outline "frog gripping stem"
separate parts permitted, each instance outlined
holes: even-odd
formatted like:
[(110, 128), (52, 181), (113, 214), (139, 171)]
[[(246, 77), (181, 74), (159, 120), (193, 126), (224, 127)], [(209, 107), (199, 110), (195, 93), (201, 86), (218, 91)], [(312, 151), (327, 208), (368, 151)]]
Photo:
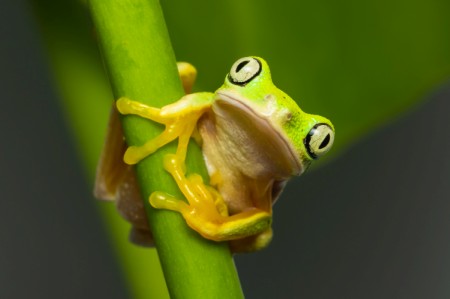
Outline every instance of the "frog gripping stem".
[[(205, 108), (209, 107), (209, 101), (203, 101), (205, 105), (200, 105), (194, 94), (186, 96), (175, 103), (159, 109), (125, 98), (120, 98), (116, 104), (120, 113), (137, 115), (142, 117), (165, 125), (165, 130), (159, 135), (140, 146), (130, 146), (126, 151), (124, 157), (125, 163), (132, 165), (137, 163), (166, 144), (178, 138), (177, 150), (175, 154), (169, 154), (164, 157), (164, 168), (171, 174), (187, 201), (179, 200), (168, 194), (160, 191), (153, 192), (149, 199), (151, 205), (158, 209), (166, 209), (181, 213), (189, 226), (201, 234), (205, 238), (218, 241), (234, 240), (244, 238), (251, 234), (258, 234), (270, 228), (271, 224), (271, 217), (270, 213), (254, 208), (231, 216), (228, 215), (227, 207), (220, 193), (212, 187), (205, 185), (200, 175), (194, 173), (187, 178), (185, 172), (185, 159), (189, 141), (195, 130), (198, 120), (204, 112)], [(188, 114), (184, 111), (186, 106), (192, 107)], [(193, 106), (185, 102), (194, 101)], [(201, 92), (200, 97), (208, 95)]]

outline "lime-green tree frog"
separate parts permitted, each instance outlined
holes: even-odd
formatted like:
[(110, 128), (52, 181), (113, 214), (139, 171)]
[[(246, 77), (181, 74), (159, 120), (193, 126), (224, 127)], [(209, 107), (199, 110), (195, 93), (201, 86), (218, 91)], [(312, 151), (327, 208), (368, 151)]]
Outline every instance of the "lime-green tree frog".
[[(165, 130), (158, 136), (142, 145), (128, 147), (124, 145), (120, 126), (117, 121), (117, 112), (112, 113), (107, 141), (98, 167), (95, 193), (97, 197), (117, 200), (119, 209), (125, 217), (133, 223), (132, 239), (144, 244), (150, 235), (133, 172), (127, 165), (133, 165), (172, 141), (177, 140), (178, 144), (176, 153), (164, 156), (163, 166), (171, 175), (186, 198), (186, 201), (175, 198), (161, 190), (151, 194), (149, 201), (154, 208), (172, 210), (180, 213), (190, 227), (206, 238), (216, 241), (228, 241), (233, 252), (254, 251), (266, 247), (272, 238), (272, 207), (289, 179), (293, 176), (302, 174), (312, 162), (330, 150), (334, 140), (334, 127), (329, 120), (321, 116), (308, 114), (302, 111), (293, 99), (273, 84), (268, 64), (260, 57), (245, 57), (235, 61), (223, 84), (215, 93), (204, 92), (187, 94), (178, 101), (160, 109), (148, 106), (132, 99), (120, 98), (116, 103), (117, 110), (124, 115), (130, 114), (139, 116), (165, 125)], [(205, 184), (199, 174), (192, 173), (186, 175), (185, 166), (186, 151), (189, 140), (193, 135), (202, 137), (200, 143), (210, 179), (209, 185)], [(189, 92), (195, 79), (196, 71), (189, 63), (178, 63), (179, 71), (185, 90)], [(121, 160), (122, 153), (125, 164)]]

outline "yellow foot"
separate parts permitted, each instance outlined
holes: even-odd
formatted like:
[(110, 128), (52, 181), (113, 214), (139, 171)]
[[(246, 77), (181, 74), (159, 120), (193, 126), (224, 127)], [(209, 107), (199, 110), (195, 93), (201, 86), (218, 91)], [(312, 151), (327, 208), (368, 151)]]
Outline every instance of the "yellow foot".
[(211, 187), (205, 185), (198, 174), (194, 174), (186, 178), (184, 172), (184, 168), (179, 159), (176, 155), (166, 155), (164, 162), (165, 169), (172, 175), (188, 201), (187, 203), (163, 192), (154, 192), (150, 197), (150, 204), (155, 208), (172, 210), (181, 213), (189, 226), (198, 232), (204, 237), (211, 240), (220, 241), (240, 239), (251, 235), (258, 234), (270, 228), (271, 222), (271, 215), (264, 211), (254, 208), (232, 216), (228, 216), (227, 207), (219, 193)]

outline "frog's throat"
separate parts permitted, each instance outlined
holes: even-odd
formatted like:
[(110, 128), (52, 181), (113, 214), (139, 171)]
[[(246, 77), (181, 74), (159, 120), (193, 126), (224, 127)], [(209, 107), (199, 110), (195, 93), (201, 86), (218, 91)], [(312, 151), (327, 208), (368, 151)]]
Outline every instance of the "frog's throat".
[(268, 116), (260, 115), (253, 109), (238, 97), (233, 94), (222, 92), (216, 92), (219, 97), (217, 100), (225, 102), (235, 107), (244, 111), (249, 115), (256, 121), (264, 128), (265, 134), (270, 134), (271, 139), (278, 143), (281, 147), (283, 151), (283, 155), (290, 157), (289, 161), (292, 161), (291, 167), (292, 171), (292, 175), (297, 175), (301, 174), (304, 170), (301, 162), (299, 157), (296, 153), (295, 149), (291, 146), (282, 132), (280, 128), (276, 128), (271, 122)]

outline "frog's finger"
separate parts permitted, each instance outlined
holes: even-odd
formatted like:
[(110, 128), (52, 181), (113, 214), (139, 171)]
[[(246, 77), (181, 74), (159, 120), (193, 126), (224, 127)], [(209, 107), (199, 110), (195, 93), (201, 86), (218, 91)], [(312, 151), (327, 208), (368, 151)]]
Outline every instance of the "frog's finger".
[(125, 97), (120, 97), (116, 102), (116, 106), (119, 112), (124, 115), (129, 114), (137, 115), (147, 119), (153, 120), (153, 121), (164, 124), (167, 123), (167, 117), (161, 116), (161, 109), (155, 108), (136, 101), (131, 100)]
[(179, 134), (178, 131), (168, 126), (165, 131), (153, 139), (148, 141), (142, 146), (132, 146), (128, 147), (124, 155), (124, 162), (130, 165), (134, 165), (163, 146), (167, 144), (177, 138)]

